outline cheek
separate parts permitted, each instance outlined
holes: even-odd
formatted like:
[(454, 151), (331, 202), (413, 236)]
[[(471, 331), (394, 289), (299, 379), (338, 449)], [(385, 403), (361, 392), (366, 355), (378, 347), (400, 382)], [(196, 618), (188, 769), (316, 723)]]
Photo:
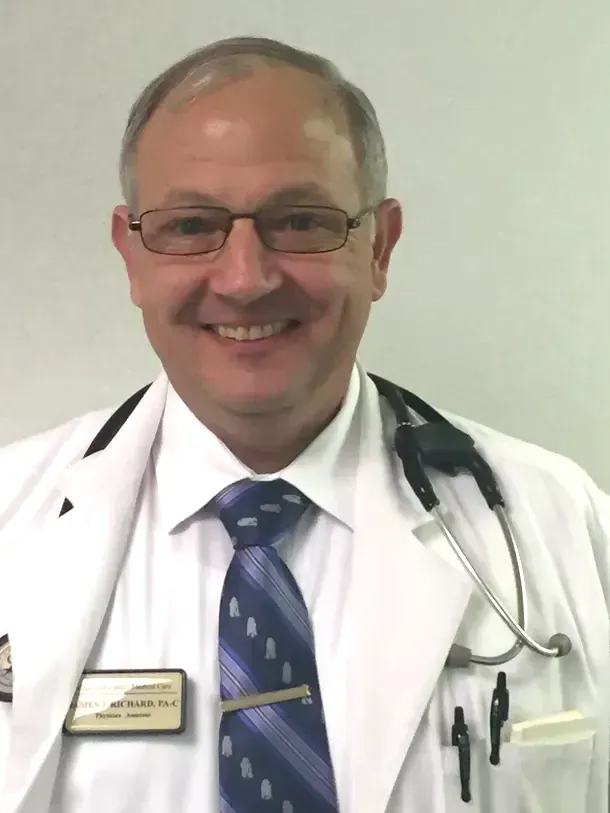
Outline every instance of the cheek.
[(370, 262), (363, 256), (364, 252), (355, 247), (347, 246), (342, 251), (318, 254), (314, 263), (310, 255), (307, 259), (295, 258), (288, 272), (297, 285), (315, 301), (328, 305), (354, 295), (370, 285)]
[(159, 260), (146, 258), (146, 262), (138, 263), (130, 277), (131, 295), (133, 302), (144, 311), (162, 313), (175, 310), (178, 304), (184, 302), (188, 297), (194, 286), (194, 277), (193, 268), (189, 268), (189, 264), (172, 264)]
[(336, 310), (346, 310), (352, 313), (368, 310), (372, 299), (372, 278), (370, 260), (362, 251), (353, 250), (346, 252), (341, 262), (336, 262), (330, 265), (325, 276), (324, 285), (329, 297), (333, 299)]

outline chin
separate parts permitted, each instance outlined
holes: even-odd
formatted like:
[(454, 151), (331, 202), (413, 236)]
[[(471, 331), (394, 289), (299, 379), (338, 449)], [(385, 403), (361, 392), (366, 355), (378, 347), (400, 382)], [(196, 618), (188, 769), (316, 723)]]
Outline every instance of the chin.
[(296, 371), (268, 370), (258, 368), (258, 370), (238, 371), (226, 370), (226, 376), (215, 375), (213, 381), (209, 377), (202, 383), (208, 394), (218, 405), (233, 412), (245, 415), (261, 415), (289, 409), (305, 398), (307, 376), (295, 375)]
[(285, 409), (295, 402), (296, 390), (293, 382), (287, 382), (283, 384), (267, 382), (260, 380), (252, 382), (252, 386), (242, 386), (236, 381), (234, 387), (218, 388), (216, 395), (216, 400), (236, 410), (254, 413), (262, 413), (270, 410)]
[(288, 409), (292, 406), (293, 400), (288, 397), (286, 392), (265, 393), (242, 393), (236, 392), (231, 394), (227, 393), (217, 399), (217, 402), (234, 414), (238, 414), (244, 416), (261, 416), (278, 413)]

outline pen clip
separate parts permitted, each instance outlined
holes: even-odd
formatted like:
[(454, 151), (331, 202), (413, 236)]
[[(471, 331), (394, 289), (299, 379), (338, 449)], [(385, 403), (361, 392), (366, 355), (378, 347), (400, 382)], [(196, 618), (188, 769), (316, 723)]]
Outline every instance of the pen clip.
[(470, 777), (471, 767), (470, 740), (468, 732), (468, 727), (465, 722), (463, 706), (454, 708), (454, 722), (452, 727), (451, 736), (452, 746), (457, 747), (458, 753), (459, 771), (462, 801), (467, 802), (471, 802)]
[(507, 687), (506, 674), (504, 671), (498, 673), (496, 685), (496, 692), (498, 693), (500, 702), (500, 710), (501, 718), (503, 723), (507, 722), (509, 715), (509, 692)]
[(505, 672), (499, 672), (497, 678), (496, 686), (492, 694), (492, 698), (490, 710), (490, 740), (491, 746), (489, 759), (491, 764), (495, 766), (500, 763), (500, 752), (502, 728), (504, 724), (508, 719), (509, 713), (509, 693), (507, 688)]

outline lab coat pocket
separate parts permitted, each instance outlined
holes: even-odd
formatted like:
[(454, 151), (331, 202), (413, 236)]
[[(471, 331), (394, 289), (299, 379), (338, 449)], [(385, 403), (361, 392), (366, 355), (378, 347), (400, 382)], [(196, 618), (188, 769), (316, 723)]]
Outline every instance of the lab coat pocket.
[(576, 813), (586, 813), (587, 798), (595, 734), (592, 732), (581, 739), (561, 744), (520, 745), (512, 743), (503, 743), (501, 750), (501, 763), (493, 767), (489, 761), (489, 746), (484, 742), (474, 742), (471, 746), (471, 801), (468, 805), (462, 801), (456, 748), (449, 746), (442, 747), (442, 761), (444, 800), (442, 810), (446, 813)]
[[(504, 743), (501, 750), (501, 770), (513, 778), (518, 802), (513, 813), (585, 813), (586, 808), (595, 734), (592, 730), (577, 740), (559, 743), (528, 745)], [(511, 813), (510, 809), (500, 807), (497, 809)]]

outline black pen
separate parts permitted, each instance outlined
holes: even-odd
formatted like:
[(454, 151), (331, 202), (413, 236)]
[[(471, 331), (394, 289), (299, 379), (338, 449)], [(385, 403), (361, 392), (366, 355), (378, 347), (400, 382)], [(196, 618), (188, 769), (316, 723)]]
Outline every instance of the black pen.
[(493, 691), (490, 712), (490, 738), (491, 744), (490, 759), (490, 763), (495, 766), (500, 763), (500, 751), (502, 727), (508, 719), (509, 713), (509, 694), (506, 683), (506, 672), (498, 672), (496, 687)]
[(457, 706), (454, 711), (454, 722), (451, 735), (452, 745), (458, 748), (459, 771), (461, 790), (461, 798), (463, 802), (471, 802), (470, 779), (471, 765), (470, 742), (468, 731), (468, 727), (465, 722), (463, 707)]

